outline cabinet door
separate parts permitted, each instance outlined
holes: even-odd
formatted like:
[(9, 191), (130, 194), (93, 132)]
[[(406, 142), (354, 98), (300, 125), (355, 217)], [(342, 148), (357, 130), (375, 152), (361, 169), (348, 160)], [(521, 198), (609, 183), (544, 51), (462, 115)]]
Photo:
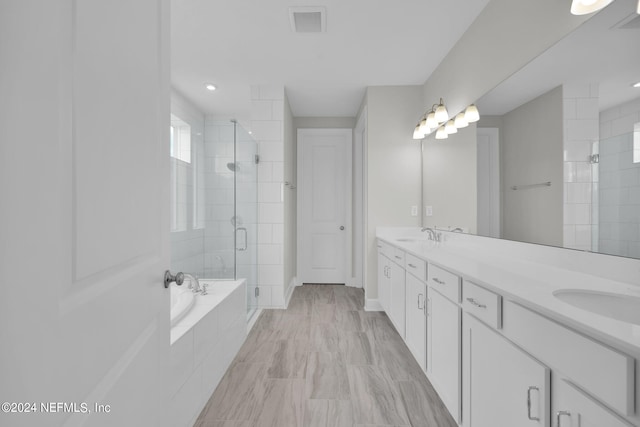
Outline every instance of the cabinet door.
[(426, 372), (426, 327), (425, 306), (426, 300), (425, 296), (426, 292), (426, 284), (411, 274), (406, 273), (405, 292), (406, 290), (406, 302), (405, 306), (406, 312), (406, 344), (421, 367)]
[(465, 405), (465, 415), (471, 423), (464, 423), (475, 427), (518, 426), (549, 426), (550, 415), (549, 410), (550, 370), (503, 337), (472, 317), (465, 314), (465, 362), (469, 361), (464, 373), (470, 377), (465, 379), (465, 396), (469, 403)]
[(633, 425), (625, 421), (598, 402), (585, 395), (573, 385), (563, 380), (561, 380), (554, 384), (554, 411), (552, 427), (630, 427)]
[(448, 299), (429, 286), (430, 313), (429, 320), (431, 324), (429, 328), (429, 345), (430, 349), (429, 368), (429, 378), (451, 414), (456, 421), (460, 422), (461, 404), (461, 311), (458, 305)]
[(389, 314), (392, 321), (398, 332), (404, 340), (405, 336), (405, 270), (397, 264), (391, 261), (390, 266), (390, 295), (391, 299), (390, 304), (391, 305)]
[(390, 262), (387, 257), (382, 254), (380, 249), (378, 249), (378, 300), (384, 311), (388, 312), (390, 308), (389, 303), (389, 276), (390, 278), (389, 270), (389, 266)]

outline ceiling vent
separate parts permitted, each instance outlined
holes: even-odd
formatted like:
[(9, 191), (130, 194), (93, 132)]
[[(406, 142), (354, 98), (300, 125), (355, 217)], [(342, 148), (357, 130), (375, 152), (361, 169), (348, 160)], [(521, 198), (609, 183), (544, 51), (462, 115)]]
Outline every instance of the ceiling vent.
[(326, 11), (325, 7), (289, 7), (289, 16), (291, 27), (293, 32), (302, 33), (315, 33), (326, 32)]

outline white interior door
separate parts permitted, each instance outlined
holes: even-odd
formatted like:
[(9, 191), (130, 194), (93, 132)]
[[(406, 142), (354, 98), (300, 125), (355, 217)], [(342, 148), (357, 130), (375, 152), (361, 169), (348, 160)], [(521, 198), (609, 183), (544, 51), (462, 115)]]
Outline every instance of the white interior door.
[(162, 278), (168, 263), (168, 137), (169, 115), (168, 43), (168, 0), (54, 1), (8, 0), (0, 4), (0, 225), (0, 270), (3, 276), (0, 303), (0, 395), (5, 402), (35, 403), (35, 413), (0, 413), (0, 426), (113, 426), (117, 425), (164, 426), (166, 418), (165, 374), (169, 355), (169, 302)]
[(351, 204), (347, 203), (351, 195), (351, 157), (352, 129), (299, 129), (297, 142), (298, 154), (298, 242), (299, 261), (298, 270), (302, 283), (347, 283), (347, 266), (351, 266)]

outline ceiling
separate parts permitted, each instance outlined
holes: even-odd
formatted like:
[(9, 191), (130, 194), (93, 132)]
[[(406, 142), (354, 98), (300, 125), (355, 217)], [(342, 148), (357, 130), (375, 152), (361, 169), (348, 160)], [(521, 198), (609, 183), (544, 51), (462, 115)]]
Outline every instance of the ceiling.
[[(175, 90), (190, 100), (204, 113), (246, 120), (250, 114), (250, 85), (284, 85), (294, 115), (298, 117), (354, 117), (357, 113), (367, 86), (390, 85), (422, 85), (484, 7), (489, 0), (313, 0), (171, 0), (171, 81)], [(292, 6), (325, 6), (327, 33), (295, 33), (291, 30), (288, 9)], [(211, 82), (219, 88), (214, 92), (206, 91), (204, 82)]]
[[(564, 83), (599, 83), (599, 107), (601, 111), (631, 100), (640, 96), (640, 89), (630, 86), (640, 80), (640, 56), (639, 52), (640, 32), (640, 16), (636, 14), (637, 0), (617, 0), (595, 15), (574, 31), (481, 98), (476, 104), (483, 115), (502, 115)], [(622, 29), (625, 24), (630, 28)]]

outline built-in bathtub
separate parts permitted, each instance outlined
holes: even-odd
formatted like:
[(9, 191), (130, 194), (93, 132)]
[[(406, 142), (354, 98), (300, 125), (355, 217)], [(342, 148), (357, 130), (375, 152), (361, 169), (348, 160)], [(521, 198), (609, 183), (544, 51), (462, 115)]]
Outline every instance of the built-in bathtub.
[(201, 411), (246, 338), (246, 280), (228, 281), (218, 281), (201, 279), (200, 284), (207, 284), (207, 295), (193, 294), (190, 289), (171, 285), (170, 289), (175, 288), (172, 302), (173, 320), (170, 334), (171, 349), (169, 383), (171, 399), (170, 408), (170, 426), (192, 426)]

